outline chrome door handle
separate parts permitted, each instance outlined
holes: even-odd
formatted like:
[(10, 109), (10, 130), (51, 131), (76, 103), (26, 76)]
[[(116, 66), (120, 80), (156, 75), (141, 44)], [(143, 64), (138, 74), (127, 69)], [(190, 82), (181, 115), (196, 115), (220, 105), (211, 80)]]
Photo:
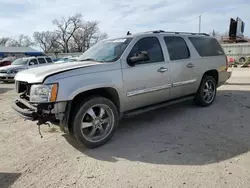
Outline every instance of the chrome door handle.
[(161, 73), (168, 71), (168, 68), (160, 67), (157, 71)]
[(191, 63), (190, 63), (186, 66), (189, 68), (193, 68), (195, 66)]

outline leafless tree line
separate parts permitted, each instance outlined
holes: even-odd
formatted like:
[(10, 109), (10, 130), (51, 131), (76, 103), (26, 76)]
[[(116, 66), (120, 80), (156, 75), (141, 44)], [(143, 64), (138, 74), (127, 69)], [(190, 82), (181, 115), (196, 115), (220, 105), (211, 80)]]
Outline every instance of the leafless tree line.
[(40, 46), (45, 53), (52, 52), (62, 52), (66, 53), (71, 52), (83, 52), (87, 50), (91, 46), (101, 40), (107, 38), (107, 34), (100, 32), (98, 25), (100, 23), (97, 21), (84, 21), (81, 14), (77, 13), (77, 14), (68, 17), (68, 18), (54, 19), (52, 23), (57, 28), (53, 31), (34, 32), (33, 37), (33, 41), (29, 36), (23, 35), (18, 36), (20, 37), (14, 38), (4, 37), (0, 38), (0, 46), (26, 47), (36, 45)]
[(25, 47), (32, 46), (34, 44), (29, 36), (24, 35), (20, 35), (20, 36), (13, 38), (8, 37), (4, 37), (0, 38), (0, 46), (5, 46), (20, 47)]

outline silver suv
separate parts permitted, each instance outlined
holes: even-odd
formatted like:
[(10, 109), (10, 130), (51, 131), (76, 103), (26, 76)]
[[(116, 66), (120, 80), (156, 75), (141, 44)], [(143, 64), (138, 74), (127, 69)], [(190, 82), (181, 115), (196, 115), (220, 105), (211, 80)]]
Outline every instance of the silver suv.
[(217, 87), (221, 86), (231, 75), (227, 70), (227, 59), (223, 50), (217, 40), (206, 34), (171, 32), (165, 32), (161, 30), (136, 34), (114, 39), (105, 40), (95, 45), (85, 52), (79, 59), (79, 61), (70, 63), (51, 65), (40, 68), (36, 68), (18, 73), (15, 78), (16, 84), (16, 90), (20, 97), (13, 103), (13, 107), (18, 113), (26, 119), (30, 119), (34, 121), (39, 125), (58, 120), (63, 131), (72, 133), (78, 142), (89, 148), (92, 148), (100, 146), (107, 142), (113, 135), (118, 125), (119, 119), (125, 116), (133, 115), (186, 100), (194, 100), (195, 104), (206, 107), (212, 104), (215, 100)]

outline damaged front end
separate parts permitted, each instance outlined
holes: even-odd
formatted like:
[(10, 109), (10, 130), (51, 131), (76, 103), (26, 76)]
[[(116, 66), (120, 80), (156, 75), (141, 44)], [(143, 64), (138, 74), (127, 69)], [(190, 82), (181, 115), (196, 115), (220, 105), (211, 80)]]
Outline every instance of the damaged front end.
[(58, 124), (60, 125), (60, 129), (64, 132), (68, 132), (68, 124), (69, 114), (68, 114), (70, 106), (71, 106), (71, 102), (66, 101), (60, 102), (43, 102), (39, 103), (30, 101), (30, 96), (31, 84), (30, 84), (23, 82), (16, 82), (16, 90), (19, 95), (18, 99), (13, 102), (12, 107), (19, 115), (25, 119), (33, 121), (37, 121), (37, 124), (39, 128), (39, 134), (40, 132), (40, 125), (46, 124), (49, 125), (48, 122), (50, 122), (54, 124)]

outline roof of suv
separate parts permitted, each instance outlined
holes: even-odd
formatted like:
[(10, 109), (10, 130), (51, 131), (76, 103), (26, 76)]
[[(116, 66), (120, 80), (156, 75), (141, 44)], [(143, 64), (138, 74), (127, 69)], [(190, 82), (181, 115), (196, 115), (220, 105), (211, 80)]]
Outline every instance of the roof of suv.
[[(211, 36), (208, 34), (204, 33), (200, 33), (184, 32), (170, 31), (156, 30), (152, 30), (154, 31), (149, 31), (138, 33), (127, 35), (123, 37), (124, 39), (124, 37), (128, 38), (132, 38), (136, 36), (146, 35), (151, 34), (163, 34), (178, 35), (182, 35), (197, 36)], [(120, 36), (119, 38), (121, 38)]]
[(47, 56), (33, 56), (31, 57), (23, 57), (19, 59), (29, 60), (35, 58), (51, 58)]

